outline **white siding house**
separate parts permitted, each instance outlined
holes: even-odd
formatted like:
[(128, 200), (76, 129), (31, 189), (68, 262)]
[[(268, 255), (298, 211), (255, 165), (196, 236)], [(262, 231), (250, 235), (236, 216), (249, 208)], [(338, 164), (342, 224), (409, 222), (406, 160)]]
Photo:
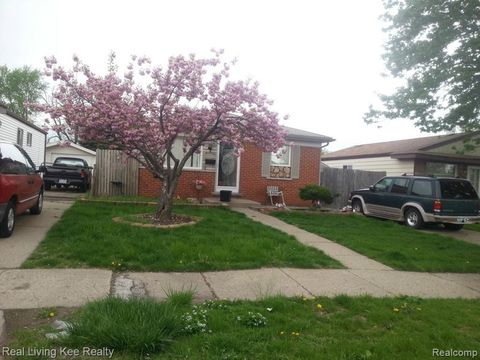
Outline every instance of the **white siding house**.
[(330, 167), (335, 168), (341, 168), (345, 167), (353, 169), (357, 169), (369, 171), (385, 171), (387, 176), (397, 176), (405, 173), (410, 174), (414, 174), (414, 160), (409, 159), (405, 160), (400, 160), (386, 156), (377, 157), (355, 158), (339, 160), (328, 160), (323, 159), (323, 162)]
[(86, 148), (80, 145), (72, 143), (68, 144), (62, 144), (58, 142), (54, 143), (48, 143), (46, 147), (46, 163), (53, 163), (57, 157), (71, 157), (83, 159), (87, 162), (89, 166), (94, 166), (96, 162), (96, 152)]
[[(464, 133), (457, 134), (441, 135), (419, 138), (359, 145), (329, 153), (322, 157), (323, 163), (334, 168), (340, 168), (344, 167), (362, 170), (386, 171), (387, 175), (394, 176), (404, 174), (447, 176), (456, 176), (469, 179), (480, 194), (480, 132), (466, 134)], [(466, 143), (474, 146), (466, 148)]]
[(45, 131), (33, 124), (10, 112), (4, 105), (0, 104), (0, 141), (4, 141), (18, 144), (20, 146), (25, 150), (37, 167), (45, 162), (45, 155), (46, 133)]

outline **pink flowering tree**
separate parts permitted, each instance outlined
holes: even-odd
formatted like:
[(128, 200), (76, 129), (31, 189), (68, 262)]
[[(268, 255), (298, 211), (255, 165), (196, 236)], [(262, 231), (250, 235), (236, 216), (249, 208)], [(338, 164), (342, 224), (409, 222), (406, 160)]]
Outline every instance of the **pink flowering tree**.
[[(201, 59), (193, 55), (171, 57), (164, 68), (151, 66), (149, 58), (132, 56), (131, 62), (124, 73), (120, 75), (117, 66), (111, 66), (105, 75), (96, 74), (75, 56), (73, 67), (68, 70), (58, 65), (54, 57), (46, 58), (45, 75), (51, 76), (56, 84), (55, 101), (50, 104), (36, 105), (37, 109), (49, 113), (53, 123), (61, 121), (75, 129), (82, 140), (106, 144), (113, 149), (120, 149), (137, 160), (161, 180), (161, 188), (156, 217), (160, 222), (169, 219), (172, 213), (172, 203), (182, 170), (190, 157), (201, 149), (201, 145), (207, 141), (216, 141), (233, 145), (239, 155), (245, 143), (253, 143), (265, 151), (276, 151), (284, 144), (284, 132), (279, 124), (279, 115), (271, 110), (272, 101), (258, 91), (258, 83), (249, 81), (235, 81), (230, 78), (230, 69), (234, 62), (223, 62), (220, 50), (211, 58)], [(174, 155), (173, 146), (180, 139), (183, 145), (183, 156)]]

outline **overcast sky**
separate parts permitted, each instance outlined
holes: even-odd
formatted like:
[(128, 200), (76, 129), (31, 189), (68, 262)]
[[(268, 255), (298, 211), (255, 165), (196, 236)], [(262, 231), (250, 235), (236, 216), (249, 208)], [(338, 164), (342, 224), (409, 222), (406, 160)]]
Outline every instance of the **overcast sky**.
[(220, 1), (137, 0), (133, 1), (87, 0), (0, 0), (0, 63), (12, 67), (27, 65), (42, 69), (44, 56), (55, 55), (61, 64), (70, 65), (73, 54), (77, 54), (96, 71), (104, 71), (108, 54), (112, 50), (116, 52), (120, 62), (125, 61), (131, 54), (148, 55), (155, 64), (164, 64), (170, 55), (195, 53), (208, 56), (210, 47), (223, 48), (229, 58), (237, 57), (239, 61), (234, 72), (237, 76), (250, 77), (259, 81), (263, 92), (275, 101), (275, 111), (291, 115), (285, 125), (323, 134), (337, 139), (327, 149), (331, 151), (357, 144), (423, 136), (410, 120), (388, 121), (378, 125), (365, 125), (362, 118), (369, 105), (377, 99), (376, 92), (392, 90), (395, 82), (380, 75), (385, 71), (381, 55), (385, 36), (379, 16), (383, 10), (381, 0), (305, 1)]

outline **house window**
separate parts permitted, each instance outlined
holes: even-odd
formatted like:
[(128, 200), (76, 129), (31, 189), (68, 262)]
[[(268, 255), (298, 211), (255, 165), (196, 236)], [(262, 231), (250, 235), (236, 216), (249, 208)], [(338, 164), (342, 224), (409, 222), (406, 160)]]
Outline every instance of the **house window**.
[(426, 174), (429, 175), (444, 176), (455, 177), (457, 169), (456, 170), (456, 165), (452, 164), (435, 162), (426, 162)]
[(24, 133), (23, 129), (19, 128), (17, 130), (17, 144), (22, 147), (23, 147), (23, 139)]
[(270, 154), (270, 165), (269, 178), (280, 178), (287, 179), (291, 178), (291, 146), (284, 146), (276, 152)]
[(27, 145), (28, 147), (32, 147), (32, 133), (28, 132), (27, 133)]
[(289, 167), (291, 164), (291, 151), (290, 146), (284, 146), (281, 148), (276, 152), (271, 154), (271, 165), (274, 166), (282, 166)]
[[(202, 152), (203, 154), (203, 149), (204, 148), (200, 147), (199, 152), (194, 154), (189, 158), (185, 164), (184, 168), (187, 169), (202, 169), (202, 163), (203, 159)], [(183, 159), (183, 158), (185, 154), (183, 150), (183, 140), (180, 139), (176, 139), (172, 148), (172, 152), (175, 158), (179, 160)], [(173, 166), (173, 161), (172, 164)]]

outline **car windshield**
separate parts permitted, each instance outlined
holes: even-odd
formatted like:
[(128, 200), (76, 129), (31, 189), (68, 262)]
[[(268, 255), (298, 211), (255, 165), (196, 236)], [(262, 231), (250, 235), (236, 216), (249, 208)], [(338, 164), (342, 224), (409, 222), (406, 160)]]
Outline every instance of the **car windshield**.
[(448, 180), (439, 180), (441, 190), (442, 198), (447, 199), (478, 199), (478, 196), (476, 192), (470, 182), (463, 180)]
[(77, 159), (59, 158), (55, 160), (54, 165), (66, 166), (77, 167), (84, 167), (84, 164), (82, 160)]

